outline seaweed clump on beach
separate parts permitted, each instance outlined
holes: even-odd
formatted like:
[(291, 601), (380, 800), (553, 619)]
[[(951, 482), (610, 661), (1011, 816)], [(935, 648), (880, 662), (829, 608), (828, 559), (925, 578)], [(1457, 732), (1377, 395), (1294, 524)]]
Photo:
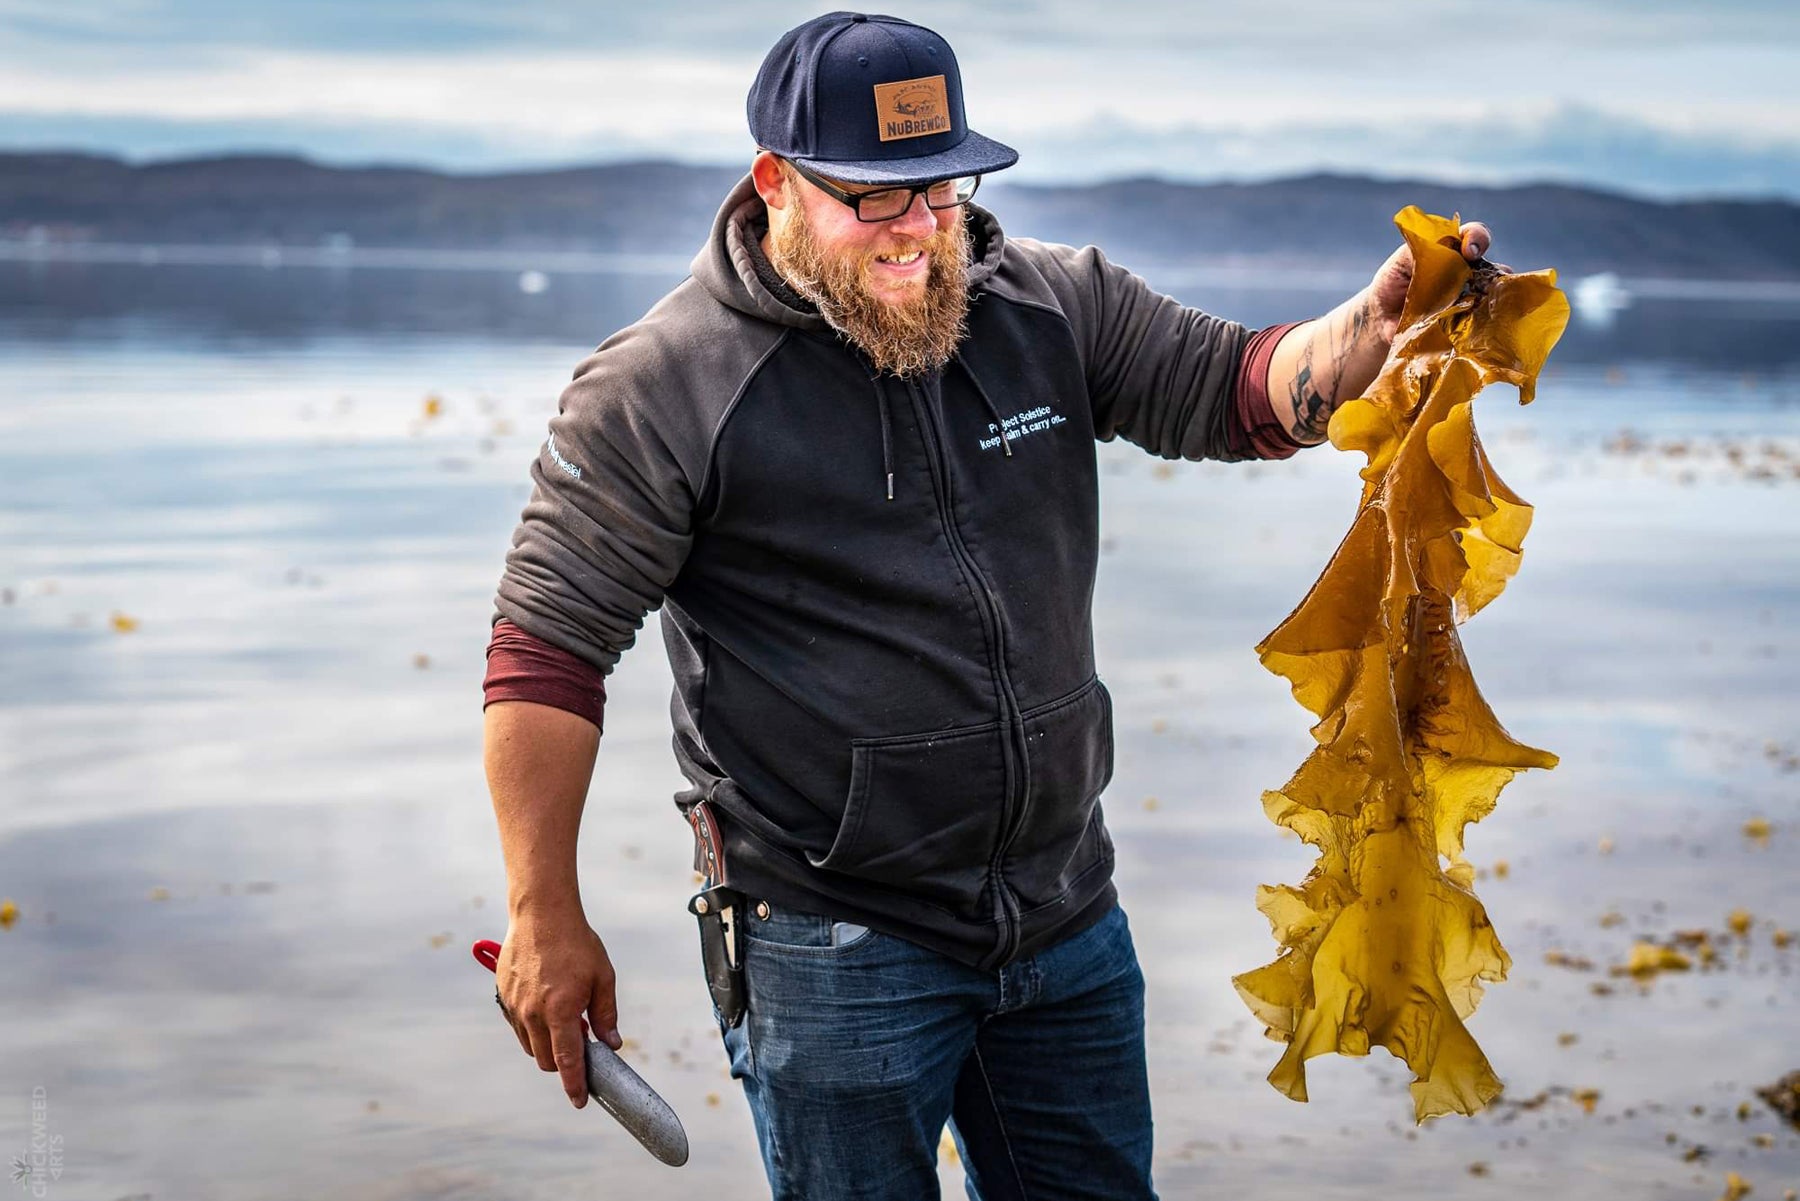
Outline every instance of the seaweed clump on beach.
[(1367, 394), (1338, 408), (1328, 430), (1334, 447), (1366, 453), (1361, 504), (1354, 523), (1305, 600), (1256, 648), (1265, 667), (1289, 680), (1296, 699), (1316, 716), (1316, 747), (1285, 786), (1262, 797), (1266, 814), (1317, 850), (1320, 858), (1302, 885), (1260, 886), (1256, 902), (1283, 948), (1276, 961), (1235, 978), (1236, 988), (1272, 1038), (1289, 1044), (1268, 1080), (1289, 1098), (1306, 1101), (1305, 1061), (1332, 1052), (1361, 1056), (1381, 1045), (1409, 1065), (1416, 1118), (1479, 1111), (1501, 1091), (1501, 1083), (1463, 1022), (1477, 1007), (1486, 981), (1503, 980), (1511, 963), (1473, 890), (1474, 868), (1463, 856), (1464, 829), (1493, 810), (1500, 789), (1522, 768), (1552, 768), (1557, 758), (1510, 738), (1477, 689), (1456, 626), (1496, 598), (1518, 568), (1532, 509), (1495, 475), (1472, 425), (1471, 398), (1494, 380), (1516, 386), (1522, 404), (1532, 401), (1536, 377), (1567, 322), (1569, 307), (1550, 270), (1516, 275), (1462, 258), (1457, 222), (1409, 207), (1395, 217), (1416, 263), (1391, 353)]
[(1789, 1073), (1771, 1085), (1757, 1090), (1757, 1095), (1786, 1122), (1797, 1130), (1800, 1130), (1800, 1070)]

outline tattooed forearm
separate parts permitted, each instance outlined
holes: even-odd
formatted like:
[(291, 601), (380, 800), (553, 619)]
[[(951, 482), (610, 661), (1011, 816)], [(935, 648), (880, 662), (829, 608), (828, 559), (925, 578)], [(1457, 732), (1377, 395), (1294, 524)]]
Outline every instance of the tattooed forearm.
[(1373, 376), (1363, 370), (1370, 357), (1374, 298), (1364, 295), (1360, 300), (1340, 308), (1316, 322), (1303, 346), (1287, 396), (1292, 408), (1290, 432), (1295, 440), (1306, 444), (1325, 440), (1331, 415), (1341, 401), (1360, 391)]
[(1314, 385), (1312, 374), (1313, 347), (1310, 341), (1302, 354), (1301, 364), (1291, 387), (1290, 400), (1295, 410), (1290, 432), (1297, 441), (1310, 443), (1323, 440), (1332, 410), (1326, 396)]

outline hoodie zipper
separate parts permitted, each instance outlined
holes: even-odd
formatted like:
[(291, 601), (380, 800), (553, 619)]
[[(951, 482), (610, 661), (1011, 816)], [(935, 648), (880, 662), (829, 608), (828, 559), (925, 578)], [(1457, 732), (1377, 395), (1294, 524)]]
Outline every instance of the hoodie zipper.
[(995, 913), (1001, 928), (1001, 939), (996, 951), (998, 964), (1011, 960), (1020, 942), (1020, 911), (1018, 900), (1004, 880), (1001, 861), (1015, 834), (1013, 827), (1015, 814), (1022, 811), (1029, 792), (1029, 759), (1022, 715), (1005, 663), (1006, 646), (1004, 625), (997, 597), (962, 538), (954, 516), (948, 457), (945, 448), (945, 437), (936, 412), (915, 383), (908, 379), (905, 384), (927, 437), (934, 496), (948, 545), (965, 573), (976, 585), (976, 598), (993, 656), (991, 666), (999, 685), (1008, 737), (1004, 745), (1006, 786), (1002, 804), (1000, 834), (987, 870), (995, 899)]

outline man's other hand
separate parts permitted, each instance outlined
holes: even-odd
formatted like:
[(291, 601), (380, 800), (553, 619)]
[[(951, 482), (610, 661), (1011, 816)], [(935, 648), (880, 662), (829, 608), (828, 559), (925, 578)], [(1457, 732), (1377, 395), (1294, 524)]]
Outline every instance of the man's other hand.
[[(1402, 244), (1375, 273), (1368, 292), (1374, 303), (1376, 332), (1384, 343), (1391, 343), (1398, 332), (1398, 325), (1414, 266), (1410, 246)], [(1470, 222), (1460, 225), (1461, 251), (1465, 259), (1472, 263), (1484, 258), (1493, 241), (1489, 228), (1479, 222)], [(1499, 270), (1510, 271), (1509, 267), (1496, 264)]]
[(623, 1045), (617, 1027), (614, 968), (601, 940), (581, 916), (517, 921), (509, 927), (495, 971), (502, 1007), (525, 1052), (546, 1072), (557, 1072), (572, 1104), (579, 1109), (587, 1103), (586, 1041), (589, 1027), (614, 1051)]

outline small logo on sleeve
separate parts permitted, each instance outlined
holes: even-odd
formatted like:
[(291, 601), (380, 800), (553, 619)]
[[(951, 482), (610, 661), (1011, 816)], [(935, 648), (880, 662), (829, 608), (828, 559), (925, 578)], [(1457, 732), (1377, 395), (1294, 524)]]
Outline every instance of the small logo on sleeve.
[(549, 438), (547, 444), (548, 453), (558, 468), (573, 479), (580, 480), (582, 476), (582, 471), (580, 467), (564, 458), (557, 450), (553, 433)]
[(949, 131), (951, 124), (944, 74), (915, 79), (874, 85), (875, 100), (880, 140), (884, 142), (930, 135)]

